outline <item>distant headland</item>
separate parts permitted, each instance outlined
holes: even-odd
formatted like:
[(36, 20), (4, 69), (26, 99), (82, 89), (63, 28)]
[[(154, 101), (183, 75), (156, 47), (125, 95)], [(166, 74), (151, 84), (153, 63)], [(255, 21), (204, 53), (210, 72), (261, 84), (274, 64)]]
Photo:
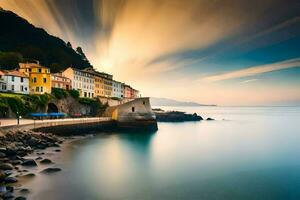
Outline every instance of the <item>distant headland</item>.
[(216, 106), (218, 105), (210, 104), (211, 105), (206, 104), (202, 104), (194, 102), (187, 102), (175, 100), (167, 98), (162, 98), (152, 97), (150, 98), (151, 104), (151, 105), (155, 107), (156, 106)]

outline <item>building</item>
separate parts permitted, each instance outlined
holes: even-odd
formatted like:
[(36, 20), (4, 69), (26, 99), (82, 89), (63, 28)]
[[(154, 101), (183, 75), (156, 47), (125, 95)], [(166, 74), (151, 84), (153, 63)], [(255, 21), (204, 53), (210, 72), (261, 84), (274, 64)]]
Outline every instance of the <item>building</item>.
[(29, 77), (29, 93), (32, 94), (38, 94), (51, 93), (51, 78), (50, 69), (46, 67), (39, 65), (39, 63), (21, 63), (19, 64), (20, 68), (19, 67), (18, 71), (23, 73), (26, 74), (27, 77)]
[(124, 98), (131, 98), (132, 94), (132, 88), (128, 85), (124, 84), (124, 88), (123, 93)]
[(72, 84), (72, 88), (79, 91), (80, 93), (80, 97), (86, 97), (93, 98), (94, 96), (94, 77), (91, 73), (77, 69), (70, 67), (63, 71), (62, 74), (63, 76), (68, 78), (71, 80)]
[(87, 68), (82, 71), (89, 73), (93, 75), (95, 81), (95, 85), (94, 90), (95, 96), (102, 97), (112, 97), (113, 95), (113, 76), (109, 74), (103, 72), (99, 72), (92, 68)]
[(112, 95), (112, 97), (123, 98), (123, 94), (122, 83), (117, 81), (113, 80)]
[(5, 80), (4, 79), (5, 73), (2, 71), (0, 71), (0, 91), (6, 91), (7, 86)]
[(29, 80), (27, 76), (23, 73), (16, 70), (11, 70), (13, 71), (8, 71), (0, 72), (2, 81), (1, 79), (0, 82), (1, 88), (1, 91), (19, 93), (25, 94), (29, 94)]
[(139, 91), (133, 88), (132, 89), (132, 98), (136, 98), (140, 97)]
[(124, 98), (129, 98), (133, 99), (134, 98), (138, 98), (139, 96), (139, 91), (133, 88), (129, 85), (124, 84), (124, 87), (123, 92)]
[(72, 84), (71, 79), (68, 78), (63, 76), (62, 73), (54, 73), (56, 74), (51, 74), (52, 88), (58, 88), (66, 90), (71, 90), (72, 88)]

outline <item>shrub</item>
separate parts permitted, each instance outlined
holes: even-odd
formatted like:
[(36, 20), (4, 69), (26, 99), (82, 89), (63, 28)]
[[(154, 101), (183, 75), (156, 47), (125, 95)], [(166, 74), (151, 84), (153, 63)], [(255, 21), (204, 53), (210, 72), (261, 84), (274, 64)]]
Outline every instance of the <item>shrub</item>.
[(96, 101), (96, 100), (88, 98), (79, 98), (78, 102), (82, 104), (90, 105), (94, 102)]
[(78, 99), (80, 95), (79, 91), (77, 90), (71, 89), (73, 90), (69, 90), (68, 92), (73, 98)]
[(69, 94), (66, 90), (58, 88), (52, 88), (52, 94), (58, 99), (66, 98)]

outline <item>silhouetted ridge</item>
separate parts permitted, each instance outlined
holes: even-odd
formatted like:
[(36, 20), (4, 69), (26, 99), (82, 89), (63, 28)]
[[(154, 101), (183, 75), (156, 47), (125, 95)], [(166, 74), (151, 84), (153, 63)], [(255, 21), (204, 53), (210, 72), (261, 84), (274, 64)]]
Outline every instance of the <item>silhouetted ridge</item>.
[(84, 55), (83, 51), (79, 53), (65, 43), (64, 41), (57, 37), (50, 35), (43, 29), (35, 27), (26, 20), (20, 17), (13, 12), (4, 10), (0, 8), (0, 68), (5, 69), (15, 68), (18, 66), (18, 62), (34, 60), (39, 60), (41, 64), (50, 67), (52, 72), (56, 72), (64, 69), (70, 66), (80, 69), (88, 67), (92, 67), (91, 65)]

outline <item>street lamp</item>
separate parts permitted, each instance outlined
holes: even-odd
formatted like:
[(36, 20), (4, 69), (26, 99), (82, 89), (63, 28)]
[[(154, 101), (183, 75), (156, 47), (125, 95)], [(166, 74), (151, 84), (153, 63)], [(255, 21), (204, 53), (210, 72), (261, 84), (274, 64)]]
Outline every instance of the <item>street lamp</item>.
[(17, 123), (19, 126), (19, 112), (18, 111), (16, 112), (17, 116)]

